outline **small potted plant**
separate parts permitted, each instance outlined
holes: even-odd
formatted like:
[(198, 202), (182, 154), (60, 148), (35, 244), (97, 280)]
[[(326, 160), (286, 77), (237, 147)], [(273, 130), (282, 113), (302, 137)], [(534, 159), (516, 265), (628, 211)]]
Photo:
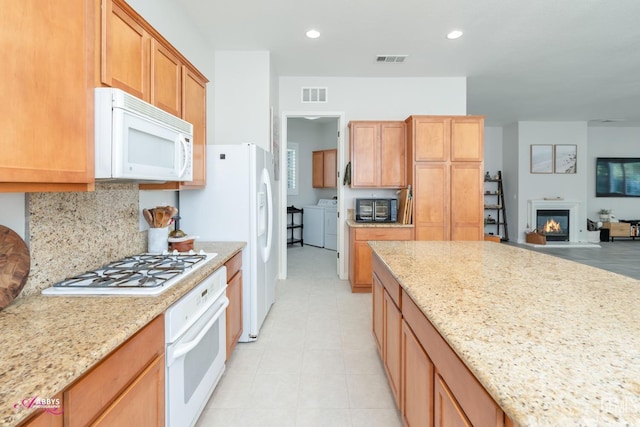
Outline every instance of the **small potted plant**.
[(608, 222), (609, 220), (609, 216), (611, 212), (611, 210), (607, 209), (601, 209), (598, 211), (599, 217), (601, 222)]

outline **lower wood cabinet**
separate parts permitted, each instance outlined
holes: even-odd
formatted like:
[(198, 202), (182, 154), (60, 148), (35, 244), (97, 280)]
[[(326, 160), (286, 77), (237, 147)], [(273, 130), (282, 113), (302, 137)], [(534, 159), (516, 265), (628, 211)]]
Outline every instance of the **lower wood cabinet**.
[(42, 412), (30, 418), (20, 425), (34, 427), (45, 427), (64, 426), (68, 427), (94, 425), (98, 426), (122, 426), (126, 425), (145, 426), (163, 426), (165, 422), (165, 389), (164, 316), (160, 315), (95, 366), (86, 374), (61, 393), (63, 415), (58, 415)]
[(400, 407), (404, 423), (409, 427), (422, 427), (431, 425), (431, 417), (434, 407), (433, 392), (434, 366), (415, 336), (406, 322), (402, 319), (401, 353), (402, 379), (401, 394), (402, 398)]
[(239, 252), (225, 263), (227, 270), (227, 286), (226, 295), (229, 300), (229, 304), (226, 311), (226, 361), (230, 358), (231, 354), (237, 343), (243, 331), (243, 298), (242, 261), (242, 252)]
[(439, 426), (486, 426), (497, 427), (507, 425), (511, 422), (479, 382), (400, 285), (381, 260), (374, 253), (372, 262), (373, 276), (373, 321), (374, 335), (382, 349), (381, 355), (390, 385), (406, 426), (426, 427)]
[(349, 237), (350, 239), (349, 246), (350, 250), (349, 265), (349, 279), (351, 286), (352, 292), (372, 292), (372, 278), (371, 249), (367, 241), (384, 240), (398, 240), (400, 241), (413, 240), (413, 228), (409, 227), (387, 227), (374, 226), (370, 227), (350, 227)]

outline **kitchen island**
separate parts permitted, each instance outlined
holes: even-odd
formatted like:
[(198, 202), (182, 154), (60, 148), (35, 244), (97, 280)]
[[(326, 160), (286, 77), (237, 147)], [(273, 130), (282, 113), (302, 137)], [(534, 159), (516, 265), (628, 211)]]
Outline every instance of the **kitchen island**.
[(106, 296), (48, 296), (36, 295), (20, 298), (0, 312), (0, 328), (3, 340), (0, 349), (0, 426), (13, 426), (30, 416), (34, 410), (27, 408), (28, 401), (34, 398), (52, 399), (81, 377), (112, 352), (157, 317), (206, 277), (222, 266), (245, 246), (245, 242), (196, 242), (196, 249), (219, 254), (187, 277), (156, 297)]
[[(415, 329), (405, 309), (415, 307), (422, 318), (428, 321), (473, 376), (506, 415), (505, 420), (524, 426), (565, 426), (640, 425), (640, 281), (603, 270), (513, 246), (488, 242), (377, 242), (369, 242), (374, 254), (374, 273), (377, 267), (384, 282), (398, 282), (402, 299), (394, 298), (404, 325)], [(432, 357), (423, 340), (425, 351), (433, 361), (432, 372), (439, 373), (437, 354)], [(374, 332), (376, 311), (374, 289)], [(402, 410), (406, 408), (401, 399), (399, 404)], [(434, 393), (438, 395), (437, 379)], [(421, 331), (414, 330), (419, 338)]]

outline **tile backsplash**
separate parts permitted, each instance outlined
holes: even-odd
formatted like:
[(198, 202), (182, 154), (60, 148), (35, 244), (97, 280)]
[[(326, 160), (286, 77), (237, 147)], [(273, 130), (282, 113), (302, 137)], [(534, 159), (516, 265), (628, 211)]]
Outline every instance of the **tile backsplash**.
[(34, 294), (69, 276), (99, 267), (108, 262), (130, 255), (144, 252), (146, 248), (147, 232), (139, 230), (139, 192), (137, 184), (125, 183), (97, 183), (94, 192), (42, 193), (31, 193), (26, 195), (27, 236), (31, 259), (31, 267), (28, 280), (18, 298)]

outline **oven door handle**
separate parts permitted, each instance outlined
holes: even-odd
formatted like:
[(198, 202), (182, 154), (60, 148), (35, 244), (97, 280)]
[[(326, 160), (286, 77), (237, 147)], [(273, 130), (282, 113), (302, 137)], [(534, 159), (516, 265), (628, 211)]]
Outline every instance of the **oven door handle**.
[(174, 350), (169, 352), (167, 359), (167, 365), (170, 365), (196, 347), (204, 337), (208, 331), (212, 328), (219, 318), (224, 314), (229, 302), (228, 298), (224, 296), (224, 301), (222, 305), (218, 310), (197, 335), (194, 339), (185, 343), (177, 345)]

